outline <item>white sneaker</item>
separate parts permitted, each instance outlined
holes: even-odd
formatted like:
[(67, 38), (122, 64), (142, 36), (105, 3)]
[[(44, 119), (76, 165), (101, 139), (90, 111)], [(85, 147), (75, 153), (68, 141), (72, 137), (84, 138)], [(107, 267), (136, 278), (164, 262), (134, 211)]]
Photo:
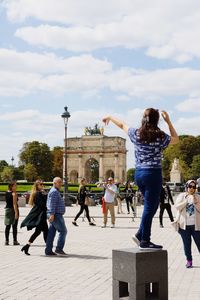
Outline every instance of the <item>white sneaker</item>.
[(140, 241), (139, 240), (136, 236), (137, 235), (133, 235), (132, 238), (132, 239), (136, 244), (138, 247), (140, 245)]
[(102, 228), (106, 228), (106, 225), (105, 224), (100, 227)]
[(113, 224), (112, 223), (111, 228), (115, 228), (115, 224)]

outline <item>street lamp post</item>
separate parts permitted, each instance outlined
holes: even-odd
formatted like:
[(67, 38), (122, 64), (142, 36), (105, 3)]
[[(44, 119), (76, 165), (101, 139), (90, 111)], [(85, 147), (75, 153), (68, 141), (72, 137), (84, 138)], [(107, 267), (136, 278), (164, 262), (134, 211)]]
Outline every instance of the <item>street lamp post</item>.
[(71, 116), (69, 112), (68, 111), (68, 107), (64, 107), (64, 113), (60, 116), (63, 118), (64, 122), (64, 127), (65, 131), (64, 136), (64, 146), (63, 163), (63, 173), (64, 187), (64, 191), (63, 196), (65, 203), (66, 206), (71, 206), (71, 204), (68, 195), (68, 183), (67, 166), (67, 130), (68, 120), (70, 117)]
[(13, 155), (11, 159), (12, 163), (12, 167), (14, 165), (13, 161), (14, 163), (14, 159)]

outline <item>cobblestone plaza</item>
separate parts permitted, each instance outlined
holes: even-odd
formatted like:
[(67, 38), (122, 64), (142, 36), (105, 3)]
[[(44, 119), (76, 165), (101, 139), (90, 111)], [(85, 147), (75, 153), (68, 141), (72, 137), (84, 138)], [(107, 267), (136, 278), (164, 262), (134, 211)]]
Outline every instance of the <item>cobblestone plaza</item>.
[[(4, 206), (2, 202), (0, 205), (0, 250), (1, 254), (0, 258), (1, 262), (0, 283), (0, 299), (21, 300), (26, 300), (30, 299), (39, 300), (47, 299), (52, 300), (112, 300), (112, 249), (118, 249), (135, 247), (131, 239), (132, 234), (137, 230), (140, 220), (142, 207), (137, 208), (137, 217), (134, 222), (128, 214), (117, 215), (116, 228), (101, 228), (102, 223), (101, 206), (90, 207), (90, 214), (94, 217), (97, 227), (90, 227), (85, 219), (84, 223), (81, 218), (78, 221), (79, 227), (74, 227), (71, 222), (79, 209), (75, 205), (66, 209), (65, 220), (68, 230), (68, 235), (66, 244), (64, 250), (68, 253), (68, 257), (46, 257), (44, 254), (44, 244), (42, 235), (38, 237), (30, 249), (31, 256), (27, 256), (20, 251), (21, 246), (4, 246), (4, 224), (3, 220), (4, 210)], [(200, 286), (199, 282), (200, 274), (200, 257), (193, 243), (194, 268), (190, 269), (185, 269), (185, 259), (183, 251), (182, 243), (178, 234), (173, 231), (168, 218), (165, 214), (164, 223), (164, 228), (160, 228), (157, 215), (154, 220), (152, 232), (152, 240), (163, 245), (168, 251), (169, 285), (169, 300), (195, 300), (200, 299)], [(21, 245), (25, 244), (30, 236), (30, 232), (23, 229), (19, 229), (18, 239)], [(20, 223), (29, 210), (28, 206), (20, 209)], [(123, 205), (124, 212), (126, 209), (124, 203)]]

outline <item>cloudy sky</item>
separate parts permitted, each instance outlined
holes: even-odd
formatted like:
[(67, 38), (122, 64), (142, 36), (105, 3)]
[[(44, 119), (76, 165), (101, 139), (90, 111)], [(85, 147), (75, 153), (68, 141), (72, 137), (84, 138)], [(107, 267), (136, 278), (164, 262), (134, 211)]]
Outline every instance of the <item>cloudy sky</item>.
[[(200, 135), (200, 0), (103, 0), (99, 1), (91, 0), (0, 0), (0, 113), (0, 160), (4, 159), (10, 164), (12, 155), (17, 166), (19, 152), (24, 142), (36, 140), (47, 143), (51, 147), (63, 144), (64, 129), (61, 115), (64, 110), (64, 106), (68, 106), (71, 115), (68, 132), (70, 137), (83, 135), (84, 126), (92, 126), (97, 122), (102, 126), (101, 119), (106, 114), (111, 114), (123, 119), (132, 126), (139, 126), (142, 113), (145, 108), (150, 107), (167, 110), (179, 134)], [(113, 126), (105, 127), (105, 134), (109, 136), (116, 135), (126, 137), (121, 131)], [(127, 166), (133, 166), (133, 147), (127, 140), (128, 155)], [(167, 130), (161, 119), (160, 128)]]

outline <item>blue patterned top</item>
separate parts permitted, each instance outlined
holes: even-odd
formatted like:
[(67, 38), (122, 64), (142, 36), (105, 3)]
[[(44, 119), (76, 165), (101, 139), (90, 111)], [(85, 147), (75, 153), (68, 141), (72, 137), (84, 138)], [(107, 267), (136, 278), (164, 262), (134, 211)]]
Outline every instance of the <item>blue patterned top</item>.
[(141, 142), (140, 141), (139, 133), (138, 129), (130, 128), (128, 130), (128, 135), (131, 141), (135, 146), (135, 150), (136, 168), (161, 168), (161, 166), (162, 150), (166, 148), (170, 142), (170, 136), (166, 134), (165, 135), (164, 139), (156, 138), (158, 139), (154, 142), (149, 143)]
[(60, 193), (59, 190), (54, 187), (52, 187), (49, 192), (48, 194), (47, 201), (47, 212), (51, 214), (64, 214), (65, 212), (65, 206), (64, 199), (62, 198)]

